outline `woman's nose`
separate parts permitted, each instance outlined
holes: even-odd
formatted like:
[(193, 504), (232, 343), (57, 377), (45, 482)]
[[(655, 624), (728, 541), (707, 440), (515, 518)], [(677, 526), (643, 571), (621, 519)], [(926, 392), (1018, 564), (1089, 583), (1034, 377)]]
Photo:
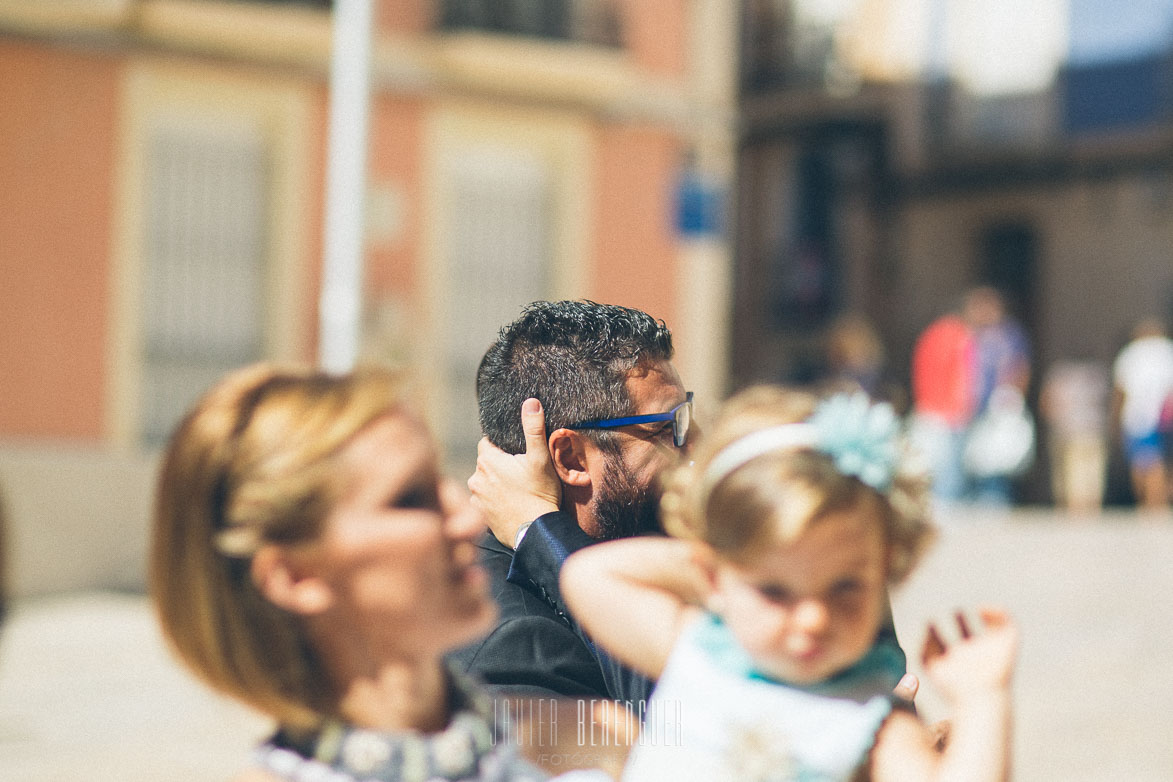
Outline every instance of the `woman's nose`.
[(483, 532), (487, 526), (483, 517), (471, 504), (467, 493), (453, 480), (444, 480), (440, 488), (441, 510), (444, 518), (445, 532), (450, 538), (457, 540), (472, 540)]

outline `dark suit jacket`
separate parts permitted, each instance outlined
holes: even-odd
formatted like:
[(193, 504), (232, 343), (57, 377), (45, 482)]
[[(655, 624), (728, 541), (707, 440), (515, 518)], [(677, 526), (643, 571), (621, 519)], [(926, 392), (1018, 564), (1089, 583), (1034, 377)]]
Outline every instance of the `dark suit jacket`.
[(594, 542), (567, 514), (556, 512), (541, 516), (532, 524), (516, 553), (504, 546), (488, 531), (480, 542), (482, 563), (488, 573), (492, 593), (500, 612), (496, 627), (484, 640), (455, 651), (449, 658), (468, 672), (482, 679), (495, 694), (517, 697), (581, 697), (629, 701), (634, 706), (649, 696), (653, 682), (616, 662), (593, 643), (569, 616), (557, 583), (562, 562), (573, 552)]

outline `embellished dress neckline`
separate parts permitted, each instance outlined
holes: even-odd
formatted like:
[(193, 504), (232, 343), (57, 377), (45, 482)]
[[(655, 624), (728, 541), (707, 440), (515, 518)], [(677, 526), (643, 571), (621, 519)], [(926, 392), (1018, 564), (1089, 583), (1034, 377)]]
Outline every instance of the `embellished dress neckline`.
[(509, 739), (508, 726), (496, 722), (491, 698), (460, 673), (449, 668), (447, 672), (452, 716), (447, 726), (434, 734), (417, 731), (378, 731), (358, 727), (336, 719), (327, 719), (318, 729), (304, 735), (282, 728), (254, 752), (253, 762), (266, 771), (291, 782), (459, 782), (482, 779), (493, 782), (538, 782), (547, 776), (520, 757)]

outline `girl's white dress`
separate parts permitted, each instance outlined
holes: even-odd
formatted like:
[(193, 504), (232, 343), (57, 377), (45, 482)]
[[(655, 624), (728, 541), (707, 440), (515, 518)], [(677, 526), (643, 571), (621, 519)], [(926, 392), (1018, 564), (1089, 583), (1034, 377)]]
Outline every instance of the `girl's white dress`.
[(755, 672), (750, 659), (718, 617), (707, 615), (686, 628), (671, 654), (646, 710), (644, 729), (623, 773), (624, 782), (659, 780), (704, 780), (708, 782), (826, 782), (850, 780), (867, 758), (877, 732), (893, 708), (892, 690), (904, 671), (903, 655), (891, 643), (877, 643), (857, 665), (813, 687), (800, 687), (764, 678)]

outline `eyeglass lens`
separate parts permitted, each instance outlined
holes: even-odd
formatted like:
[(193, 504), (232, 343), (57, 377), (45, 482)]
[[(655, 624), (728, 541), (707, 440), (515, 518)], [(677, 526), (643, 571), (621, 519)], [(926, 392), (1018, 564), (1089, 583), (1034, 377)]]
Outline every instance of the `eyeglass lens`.
[(686, 401), (676, 409), (673, 421), (673, 429), (674, 443), (676, 447), (683, 447), (687, 441), (688, 432), (691, 420), (691, 411), (692, 405), (691, 401)]

